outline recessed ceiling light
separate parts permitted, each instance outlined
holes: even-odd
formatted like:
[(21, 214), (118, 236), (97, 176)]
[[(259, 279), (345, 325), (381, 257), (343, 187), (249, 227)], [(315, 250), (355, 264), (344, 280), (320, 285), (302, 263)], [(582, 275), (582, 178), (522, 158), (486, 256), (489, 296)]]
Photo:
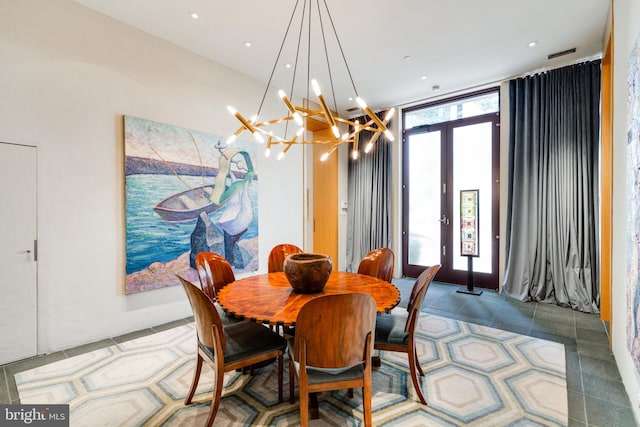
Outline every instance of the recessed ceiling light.
[(353, 97), (349, 97), (348, 99), (349, 101), (353, 101)]
[(538, 43), (538, 41), (532, 41), (530, 42), (529, 42), (528, 46), (531, 47), (535, 47)]
[(194, 20), (199, 18), (199, 15), (195, 12), (191, 12), (190, 15)]
[(426, 77), (428, 76), (424, 75), (420, 77), (421, 80), (425, 80), (428, 78)]
[(252, 43), (248, 41), (247, 41), (243, 44), (247, 47), (251, 47), (252, 45)]
[(290, 63), (286, 63), (288, 64), (285, 64), (286, 69), (287, 68), (291, 68), (291, 64)]

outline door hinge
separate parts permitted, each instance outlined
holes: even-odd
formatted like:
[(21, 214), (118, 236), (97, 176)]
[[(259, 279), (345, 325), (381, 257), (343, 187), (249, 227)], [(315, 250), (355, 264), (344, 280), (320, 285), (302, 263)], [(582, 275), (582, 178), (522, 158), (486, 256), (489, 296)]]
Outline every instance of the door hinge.
[(446, 256), (446, 246), (442, 246), (442, 255), (443, 257)]
[(442, 186), (442, 193), (445, 194), (447, 193), (446, 188), (446, 183), (443, 183)]

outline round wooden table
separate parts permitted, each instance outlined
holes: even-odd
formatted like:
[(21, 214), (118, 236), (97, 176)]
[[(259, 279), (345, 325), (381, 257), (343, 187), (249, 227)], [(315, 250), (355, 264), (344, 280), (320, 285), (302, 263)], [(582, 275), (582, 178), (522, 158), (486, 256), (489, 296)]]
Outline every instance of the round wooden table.
[(375, 299), (378, 314), (388, 312), (399, 304), (401, 298), (399, 290), (395, 285), (368, 275), (344, 272), (332, 272), (324, 289), (321, 293), (307, 294), (299, 293), (293, 290), (283, 272), (278, 272), (247, 277), (228, 284), (218, 292), (218, 300), (221, 306), (226, 312), (234, 317), (272, 325), (281, 325), (286, 328), (294, 326), (300, 309), (307, 302), (322, 295), (361, 292), (369, 294)]

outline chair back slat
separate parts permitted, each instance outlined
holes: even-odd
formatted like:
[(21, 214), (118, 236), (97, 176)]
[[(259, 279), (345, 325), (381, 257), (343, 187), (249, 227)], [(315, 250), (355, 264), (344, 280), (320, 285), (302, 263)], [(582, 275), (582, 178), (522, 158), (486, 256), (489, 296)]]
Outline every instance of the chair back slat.
[(209, 298), (215, 301), (218, 293), (224, 286), (236, 280), (231, 266), (225, 258), (213, 252), (201, 252), (196, 255), (195, 263), (200, 281), (201, 288)]
[(311, 300), (302, 307), (297, 317), (294, 347), (295, 358), (299, 360), (303, 341), (306, 348), (306, 365), (321, 368), (340, 368), (352, 366), (363, 361), (364, 353), (367, 343), (372, 348), (372, 339), (375, 329), (376, 307), (375, 301), (370, 295), (363, 293), (350, 293), (324, 296)]
[(390, 282), (393, 276), (394, 262), (394, 255), (390, 248), (379, 248), (371, 251), (365, 255), (359, 264), (358, 269), (358, 274), (364, 274), (375, 277)]
[(223, 331), (222, 321), (211, 299), (199, 288), (190, 282), (179, 276), (177, 276), (181, 283), (186, 293), (193, 311), (198, 340), (204, 345), (212, 349), (216, 348), (215, 337), (213, 333), (213, 326), (217, 327), (220, 332), (219, 337), (221, 341), (220, 346), (223, 350), (226, 349), (226, 342)]
[(278, 244), (270, 251), (268, 259), (268, 273), (283, 272), (283, 266), (285, 258), (289, 255), (303, 252), (302, 249), (295, 245), (291, 244)]

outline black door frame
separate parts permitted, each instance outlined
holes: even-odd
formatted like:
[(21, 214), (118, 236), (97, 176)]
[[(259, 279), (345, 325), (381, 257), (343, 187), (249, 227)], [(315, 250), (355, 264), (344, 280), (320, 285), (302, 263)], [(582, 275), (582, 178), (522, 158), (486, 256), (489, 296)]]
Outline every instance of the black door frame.
[[(453, 189), (453, 171), (450, 163), (452, 158), (453, 144), (453, 129), (457, 127), (476, 124), (484, 122), (492, 122), (492, 180), (493, 184), (492, 195), (492, 232), (490, 236), (482, 237), (492, 239), (492, 274), (482, 273), (473, 273), (473, 280), (474, 286), (491, 289), (498, 289), (499, 249), (499, 181), (500, 150), (499, 137), (499, 113), (491, 113), (425, 126), (418, 126), (403, 132), (402, 213), (402, 260), (403, 276), (416, 277), (429, 266), (412, 265), (408, 263), (409, 188), (408, 151), (406, 141), (410, 136), (429, 132), (441, 131), (441, 188)], [(463, 285), (467, 284), (467, 271), (453, 270), (453, 233), (447, 228), (455, 226), (451, 220), (449, 224), (441, 223), (441, 246), (445, 247), (448, 253), (443, 255), (441, 250), (442, 268), (436, 277), (438, 281)], [(441, 191), (441, 202), (442, 210), (441, 214), (451, 219), (454, 193), (450, 191)], [(442, 102), (447, 103), (453, 100), (449, 99)]]

